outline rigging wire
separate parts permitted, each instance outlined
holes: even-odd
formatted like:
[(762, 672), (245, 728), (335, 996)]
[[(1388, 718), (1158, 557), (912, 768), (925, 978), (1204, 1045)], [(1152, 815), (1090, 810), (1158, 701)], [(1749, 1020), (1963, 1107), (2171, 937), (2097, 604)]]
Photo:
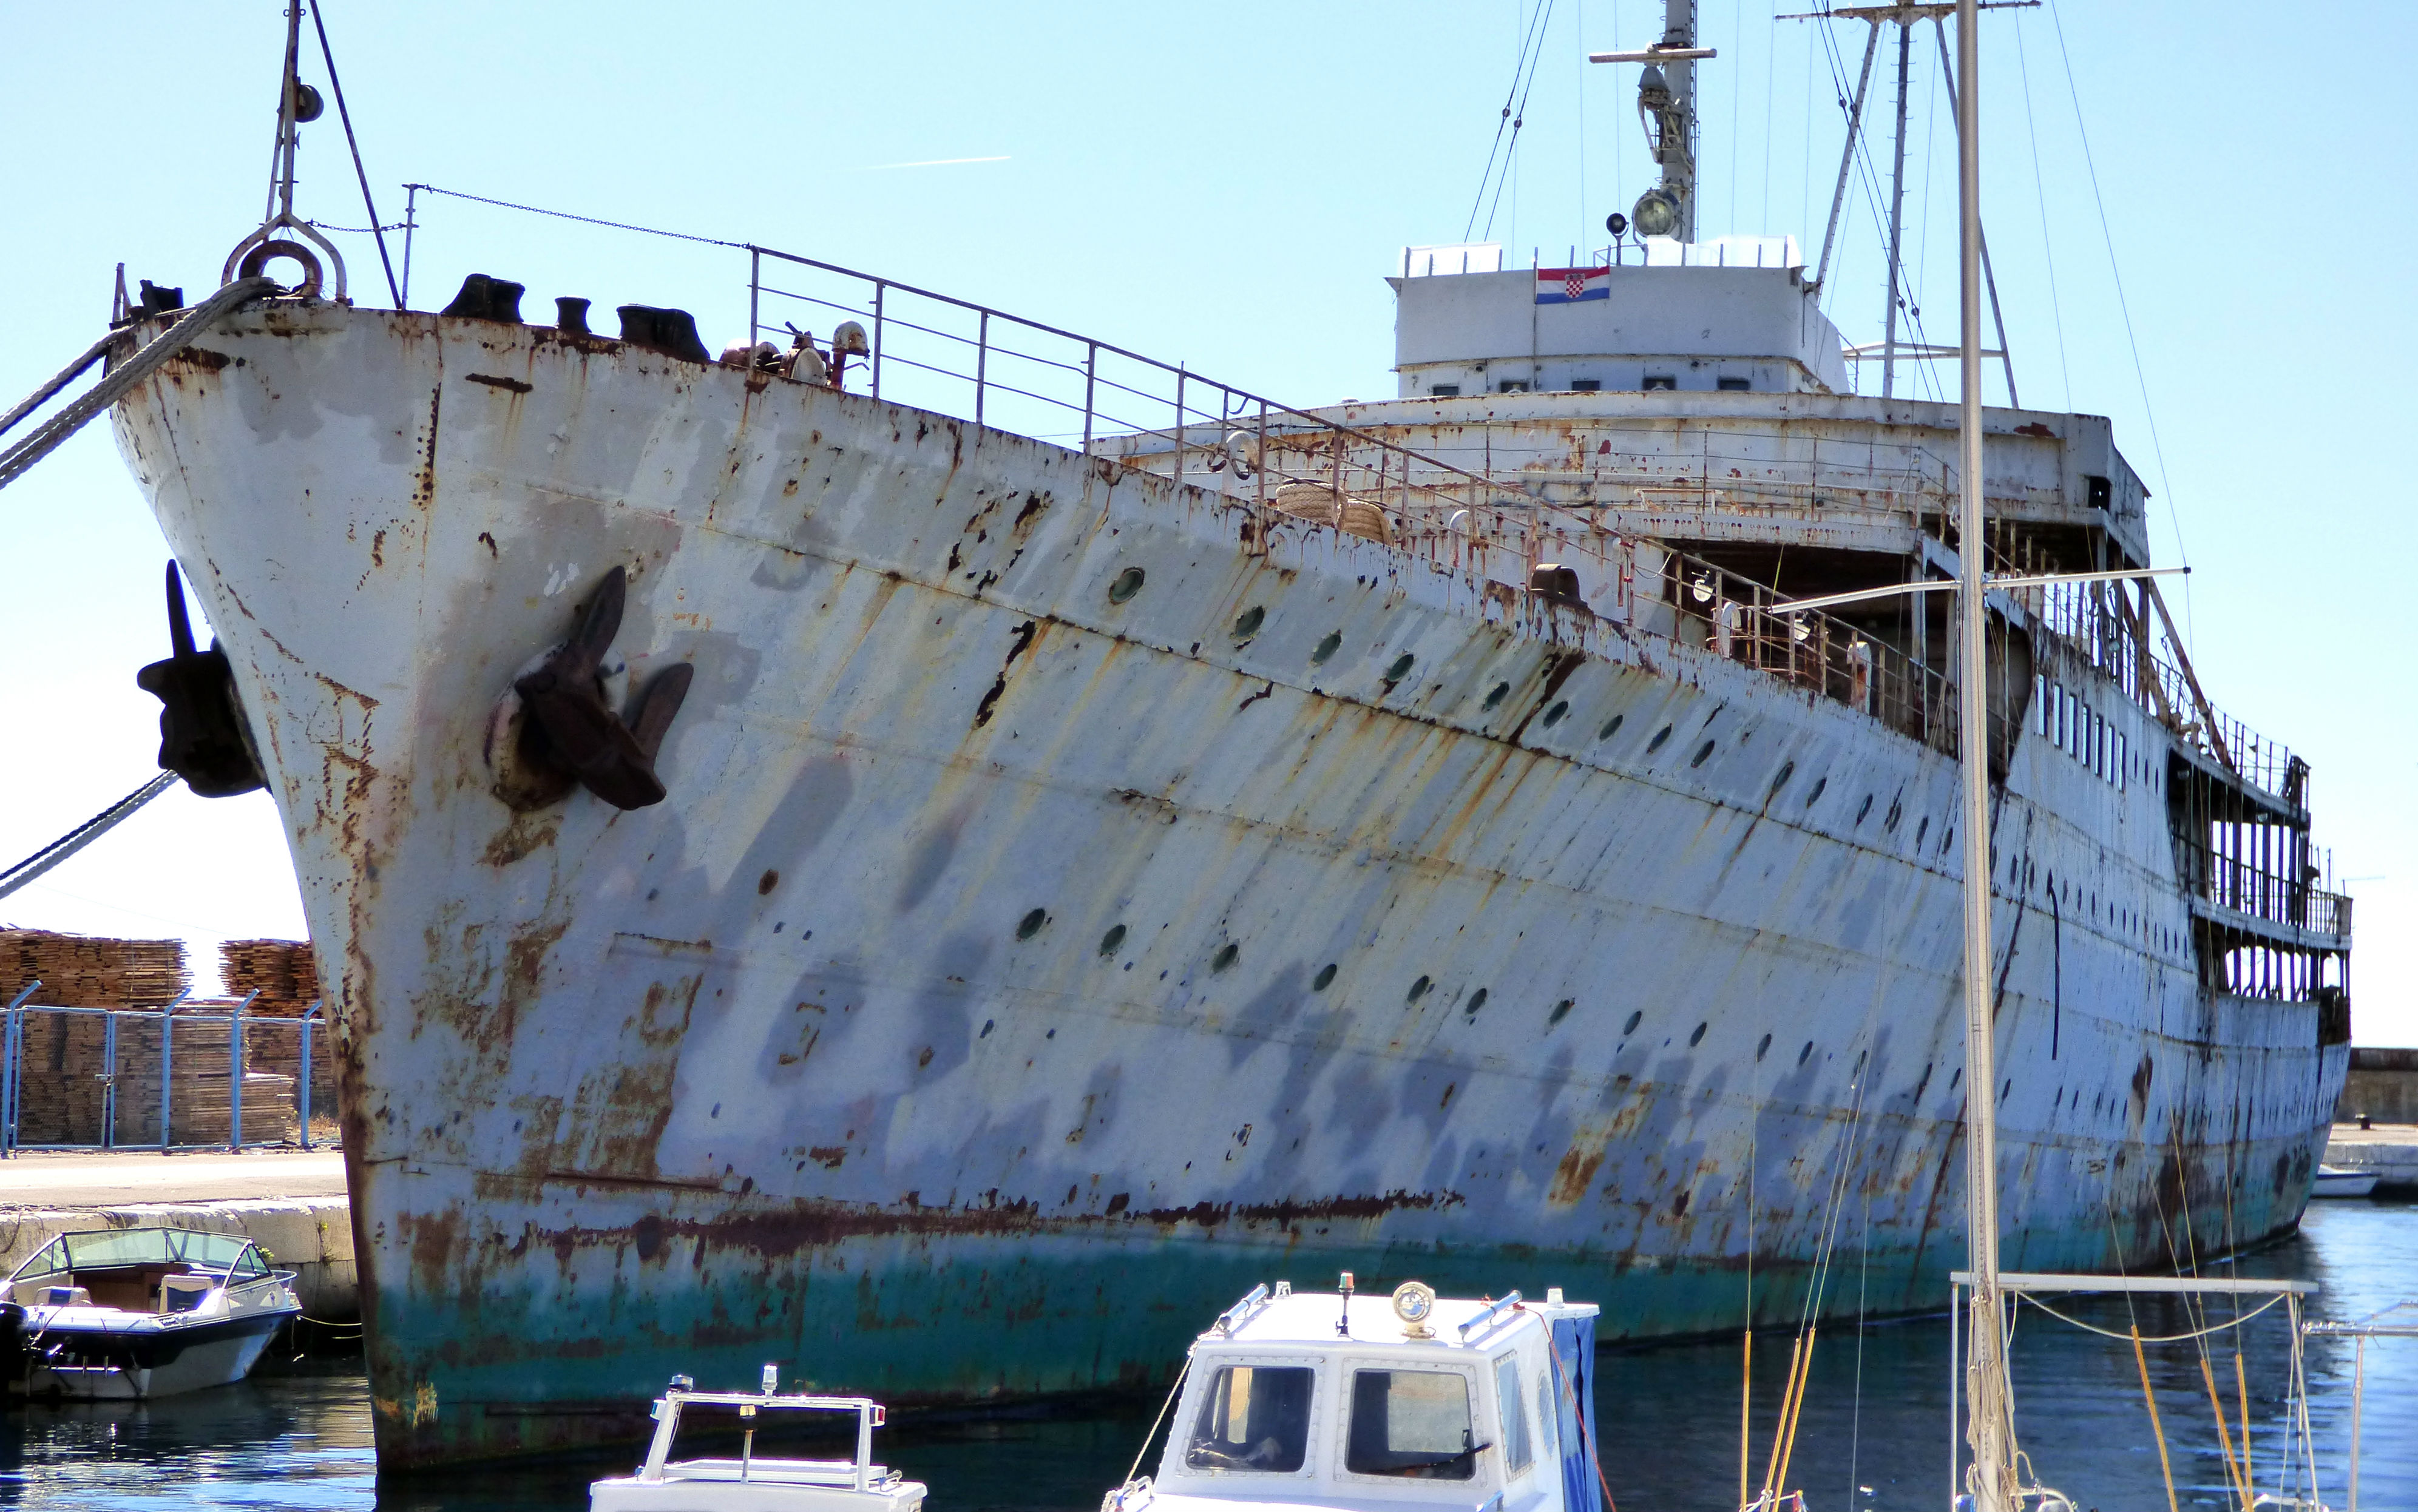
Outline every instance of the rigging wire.
[[(2148, 428), (2159, 471), (2160, 487), (2165, 494), (2170, 523), (2181, 561), (2188, 567), (2189, 558), (2151, 402), (2108, 220), (2072, 67), (2071, 54), (2062, 29), (2061, 15), (2055, 0), (2049, 0), (2048, 8), (2056, 33), (2096, 206)], [(2190, 583), (2185, 578), (2185, 626), (2193, 627)], [(2192, 636), (2187, 629), (2185, 651), (2190, 651)]]
[(2039, 211), (2054, 328), (2057, 336), (2063, 399), (2059, 408), (2071, 413), (2073, 406), (2070, 367), (2054, 261), (2053, 247), (2047, 220), (2037, 127), (2023, 40), (2023, 17), (2018, 13), (2014, 29), (2035, 184), (2036, 202)]
[(375, 206), (326, 31), (321, 4), (311, 4), (310, 12), (322, 50), (329, 82), (366, 206), (384, 272), (398, 311), (403, 307), (403, 300), (382, 226)]
[[(1490, 182), (1495, 183), (1495, 201), (1499, 202), (1503, 183), (1495, 178), (1498, 156), (1503, 160), (1503, 178), (1509, 177), (1509, 155), (1516, 150), (1518, 133), (1524, 118), (1523, 69), (1527, 83), (1533, 84), (1536, 62), (1541, 57), (1541, 27), (1550, 15), (1554, 0), (1537, 0), (1523, 35), (1506, 99), (1464, 233), (1466, 241), (1476, 228), (1478, 209), (1488, 206), (1487, 187)], [(1492, 232), (1492, 209), (1489, 208), (1488, 229)]]
[(1502, 172), (1496, 178), (1494, 200), (1489, 205), (1485, 234), (1490, 237), (1504, 189), (1507, 185), (1513, 186), (1513, 224), (1516, 229), (1518, 202), (1516, 190), (1517, 178), (1516, 158), (1518, 138), (1524, 122), (1525, 108), (1543, 53), (1542, 37), (1543, 26), (1549, 20), (1556, 0), (1539, 0), (1537, 12), (1538, 23), (1532, 30), (1535, 45), (1523, 51), (1527, 71), (1524, 82), (1518, 78), (1515, 64), (1515, 86), (1518, 90), (1518, 111), (1511, 116), (1509, 139), (1504, 148)]

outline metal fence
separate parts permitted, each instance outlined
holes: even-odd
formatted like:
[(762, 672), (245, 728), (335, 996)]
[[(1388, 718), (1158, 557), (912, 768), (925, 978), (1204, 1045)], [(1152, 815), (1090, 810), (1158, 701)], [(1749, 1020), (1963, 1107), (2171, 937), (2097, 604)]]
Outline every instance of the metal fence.
[(250, 1015), (251, 997), (212, 1013), (187, 1005), (185, 995), (159, 1009), (40, 1005), (31, 1000), (42, 985), (37, 981), (22, 990), (0, 1016), (0, 1158), (29, 1149), (179, 1149), (289, 1146), (310, 1149), (332, 1136), (333, 1106), (321, 1004), (315, 1002), (298, 1018)]

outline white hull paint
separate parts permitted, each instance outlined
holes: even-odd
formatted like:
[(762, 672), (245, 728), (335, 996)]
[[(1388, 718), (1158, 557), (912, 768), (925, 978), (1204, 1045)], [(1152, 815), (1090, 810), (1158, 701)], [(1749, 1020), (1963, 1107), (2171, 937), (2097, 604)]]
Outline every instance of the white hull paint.
[[(229, 654), (290, 839), (326, 980), (340, 985), (346, 1137), (382, 1450), (391, 1464), (574, 1442), (611, 1430), (675, 1368), (743, 1374), (786, 1348), (807, 1377), (909, 1403), (1117, 1387), (1161, 1374), (1200, 1308), (1267, 1276), (1401, 1271), (1474, 1291), (1559, 1284), (1601, 1298), (1612, 1338), (1734, 1326), (1751, 1229), (1763, 1314), (1795, 1313), (1836, 1201), (1846, 1248), (1870, 1248), (1875, 1309), (1941, 1306), (1960, 1229), (1955, 766), (1852, 710), (1729, 661), (1320, 527), (1250, 540), (1247, 508), (1115, 464), (897, 405), (505, 324), (287, 305), (243, 313), (120, 405), (118, 437)], [(2203, 1247), (2254, 1239), (2297, 1221), (2345, 1068), (2303, 1005), (2202, 992), (2160, 798), (2119, 789), (2027, 735), (1997, 813), (2006, 1266), (2044, 1271), (2154, 1262), (2186, 1214)], [(583, 794), (534, 815), (498, 802), (482, 742), (497, 699), (613, 564), (634, 574), (620, 640), (635, 683), (681, 659), (697, 677), (662, 756), (669, 801), (621, 814)], [(2164, 727), (2112, 701), (2136, 749), (2165, 756)], [(1145, 586), (1124, 604), (1107, 588), (1134, 566)]]

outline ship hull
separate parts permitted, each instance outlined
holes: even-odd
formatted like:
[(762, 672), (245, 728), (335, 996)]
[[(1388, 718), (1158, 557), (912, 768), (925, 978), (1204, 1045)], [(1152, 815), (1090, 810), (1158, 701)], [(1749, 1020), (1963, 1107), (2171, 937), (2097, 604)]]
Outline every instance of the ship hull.
[[(630, 1433), (666, 1378), (744, 1382), (769, 1359), (810, 1384), (933, 1405), (1116, 1389), (1166, 1380), (1201, 1321), (1258, 1280), (1421, 1279), (1473, 1292), (1553, 1285), (1603, 1305), (1606, 1339), (1701, 1333), (1799, 1313), (1829, 1257), (1852, 1256), (1860, 1279), (1813, 1297), (1825, 1315), (1936, 1307), (1963, 1256), (1954, 764), (1852, 710), (1729, 661), (1322, 527), (1262, 528), (1249, 509), (1112, 463), (890, 404), (522, 327), (419, 315), (287, 307), (243, 313), (120, 405), (118, 437), (227, 650), (292, 847), (325, 981), (337, 985), (344, 1113), (382, 1463), (400, 1467)], [(2023, 741), (1997, 804), (2005, 1264), (2030, 1271), (2158, 1265), (2253, 1242), (2297, 1221), (2345, 1065), (2304, 1005), (2204, 992), (2158, 806)], [(674, 661), (696, 674), (661, 757), (668, 801), (621, 813), (585, 794), (523, 813), (501, 799), (495, 734), (513, 676), (570, 633), (576, 606), (617, 563), (633, 573), (620, 649), (634, 686)]]

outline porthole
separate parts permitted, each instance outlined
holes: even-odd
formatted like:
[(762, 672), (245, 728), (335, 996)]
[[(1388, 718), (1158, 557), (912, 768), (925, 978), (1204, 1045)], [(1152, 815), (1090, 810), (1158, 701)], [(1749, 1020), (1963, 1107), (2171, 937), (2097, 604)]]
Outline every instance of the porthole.
[(1649, 741), (1646, 750), (1649, 755), (1658, 751), (1667, 741), (1673, 732), (1673, 725), (1666, 724)]
[(1804, 806), (1810, 809), (1822, 796), (1827, 787), (1827, 776), (1817, 779), (1804, 801)]
[(1767, 1032), (1760, 1039), (1755, 1053), (1755, 1059), (1759, 1061), (1763, 1060), (1768, 1052), (1773, 1038), (1772, 1033)]
[(1263, 606), (1254, 605), (1245, 610), (1237, 619), (1231, 633), (1232, 638), (1238, 641), (1246, 640), (1256, 634), (1264, 621), (1265, 614)]
[(1044, 909), (1036, 908), (1028, 912), (1019, 922), (1016, 929), (1016, 938), (1020, 940), (1030, 939), (1043, 928), (1048, 919)]
[(1884, 827), (1887, 832), (1893, 832), (1902, 819), (1902, 803), (1894, 799), (1885, 817)]
[(1559, 700), (1548, 709), (1542, 718), (1542, 725), (1546, 727), (1550, 727), (1560, 722), (1570, 710), (1568, 700)]
[(1927, 816), (1919, 822), (1915, 845), (1917, 851), (1919, 852), (1927, 834), (1929, 820)]
[(1622, 1032), (1624, 1036), (1634, 1032), (1642, 1020), (1642, 1010), (1631, 1012), (1625, 1023)]
[(1691, 1034), (1688, 1042), (1691, 1047), (1699, 1045), (1705, 1036), (1708, 1029), (1708, 1022), (1701, 1022)]
[(1239, 945), (1230, 940), (1219, 949), (1212, 958), (1211, 967), (1213, 972), (1221, 972), (1232, 967), (1239, 957)]
[(1785, 762), (1776, 774), (1769, 787), (1769, 796), (1776, 797), (1793, 774), (1794, 767), (1792, 762)]
[(1147, 575), (1141, 568), (1135, 566), (1125, 569), (1112, 582), (1107, 595), (1112, 604), (1124, 604), (1135, 597), (1140, 590)]
[(1341, 639), (1339, 632), (1333, 632), (1323, 638), (1313, 649), (1310, 660), (1313, 665), (1325, 664), (1339, 647)]
[(1127, 926), (1119, 923), (1105, 933), (1099, 944), (1098, 953), (1103, 957), (1113, 955), (1127, 936)]
[(1338, 968), (1336, 964), (1330, 963), (1321, 969), (1312, 979), (1311, 985), (1313, 991), (1323, 991), (1330, 985), (1337, 975)]
[(1715, 750), (1716, 744), (1715, 741), (1707, 740), (1700, 747), (1691, 758), (1690, 765), (1691, 769), (1701, 767)]
[(1803, 1066), (1809, 1059), (1814, 1047), (1814, 1042), (1809, 1040), (1803, 1046), (1798, 1059), (1798, 1065)]
[(1859, 827), (1868, 816), (1875, 800), (1873, 795), (1867, 794), (1857, 811), (1855, 825)]
[(1608, 741), (1618, 732), (1624, 721), (1625, 715), (1615, 714), (1600, 727), (1598, 738), (1599, 741)]
[(1549, 1028), (1558, 1024), (1568, 1016), (1574, 1006), (1574, 1000), (1565, 999), (1556, 1002), (1549, 1016), (1548, 1022)]
[(1428, 975), (1422, 974), (1411, 985), (1406, 1000), (1411, 1003), (1415, 1003), (1424, 997), (1431, 985), (1431, 980)]
[(1385, 675), (1384, 680), (1387, 682), (1399, 682), (1409, 674), (1415, 664), (1415, 657), (1412, 653), (1404, 652), (1391, 664)]
[(1482, 709), (1492, 710), (1501, 704), (1510, 692), (1510, 685), (1507, 680), (1496, 684), (1490, 692), (1483, 702)]
[(1474, 1018), (1487, 1001), (1490, 990), (1484, 987), (1478, 987), (1464, 1003), (1463, 1011), (1466, 1016)]

